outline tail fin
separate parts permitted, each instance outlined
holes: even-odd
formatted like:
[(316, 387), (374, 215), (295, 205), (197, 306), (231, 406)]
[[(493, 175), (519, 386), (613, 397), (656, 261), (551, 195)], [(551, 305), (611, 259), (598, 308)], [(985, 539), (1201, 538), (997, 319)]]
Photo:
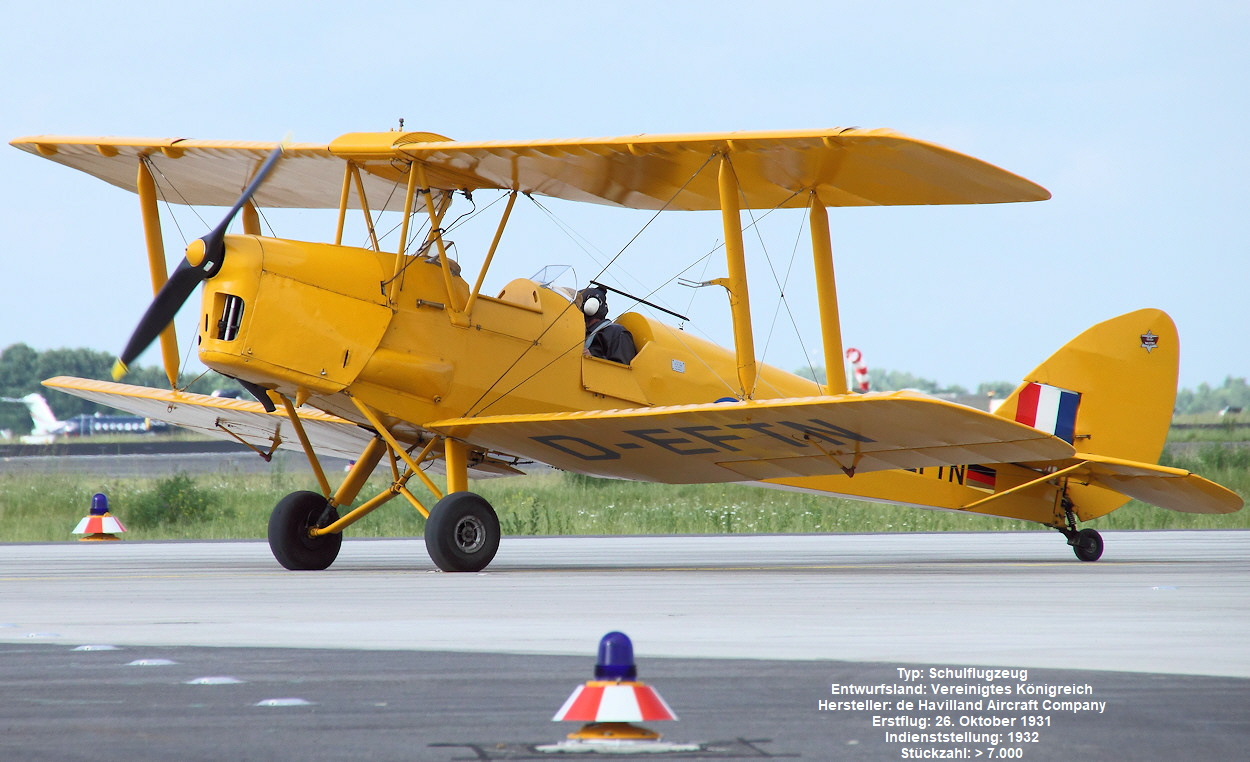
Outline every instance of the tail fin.
[(1163, 311), (1148, 309), (1122, 315), (1089, 328), (1032, 371), (995, 413), (1046, 430), (1072, 442), (1083, 465), (1070, 468), (1072, 476), (1064, 480), (1065, 494), (1081, 521), (1107, 514), (1134, 497), (1171, 510), (1200, 513), (1229, 513), (1240, 509), (1243, 501), (1234, 493), (1189, 472), (1155, 465), (1164, 447), (1174, 409), (1179, 363), (1179, 338), (1173, 321)]
[(1072, 443), (1077, 451), (1139, 462), (1156, 463), (1166, 440), (1174, 408), (1179, 366), (1179, 339), (1175, 325), (1166, 313), (1152, 308), (1129, 313), (1095, 325), (1074, 338), (1026, 376), (1023, 382), (996, 411), (997, 415), (1047, 429)]
[(32, 419), (33, 424), (32, 435), (42, 435), (58, 432), (65, 427), (62, 422), (58, 420), (43, 396), (37, 393), (31, 393), (20, 399), (27, 407)]

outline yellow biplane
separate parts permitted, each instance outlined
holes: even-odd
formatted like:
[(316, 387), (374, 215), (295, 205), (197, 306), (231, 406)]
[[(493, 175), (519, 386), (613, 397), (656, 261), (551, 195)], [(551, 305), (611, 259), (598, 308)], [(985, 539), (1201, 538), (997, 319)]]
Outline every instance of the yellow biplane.
[[(518, 466), (534, 461), (593, 476), (673, 483), (736, 482), (1014, 518), (1059, 529), (1082, 561), (1099, 559), (1104, 544), (1096, 531), (1076, 524), (1106, 514), (1133, 497), (1177, 511), (1226, 514), (1243, 506), (1237, 494), (1186, 471), (1156, 465), (1169, 426), (1177, 380), (1179, 337), (1167, 314), (1145, 309), (1093, 326), (1035, 369), (993, 415), (914, 392), (847, 392), (827, 211), (828, 206), (971, 204), (1045, 200), (1046, 189), (985, 162), (887, 130), (837, 129), (521, 142), (460, 142), (422, 132), (352, 133), (324, 145), (40, 136), (16, 140), (17, 147), (139, 194), (155, 298), (119, 359), (114, 380), (159, 335), (170, 391), (61, 376), (46, 385), (127, 411), (243, 442), (265, 456), (279, 447), (303, 448), (321, 489), (292, 493), (275, 506), (267, 532), (275, 558), (288, 569), (326, 569), (337, 557), (344, 528), (401, 494), (426, 518), (425, 539), (431, 558), (444, 571), (475, 571), (488, 566), (498, 547), (501, 526), (491, 504), (469, 490), (469, 478), (522, 474)], [(640, 312), (625, 312), (612, 323), (632, 343), (624, 357), (595, 354), (587, 326), (602, 317), (606, 291), (596, 284), (579, 292), (520, 277), (492, 296), (481, 290), (519, 193), (657, 211), (720, 210), (727, 276), (710, 282), (727, 291), (735, 347), (726, 350)], [(756, 362), (743, 241), (742, 210), (805, 209), (813, 253), (826, 386)], [(448, 252), (445, 224), (454, 198), (488, 190), (507, 200), (472, 284)], [(174, 314), (202, 284), (197, 350), (203, 364), (244, 384), (258, 401), (212, 398), (179, 390)], [(184, 261), (168, 276), (157, 200), (183, 204), (233, 206), (216, 228), (187, 247)], [(337, 209), (333, 242), (315, 243), (262, 235), (258, 208)], [(348, 211), (361, 209), (372, 246), (342, 244)], [(399, 213), (399, 244), (384, 251), (375, 229), (383, 213)], [(385, 463), (390, 466), (390, 486), (353, 508), (370, 474)], [(317, 454), (354, 459), (340, 485), (331, 485)], [(430, 509), (412, 491), (414, 476), (434, 496)], [(446, 493), (426, 473), (432, 468), (446, 473)], [(226, 234), (241, 211), (242, 233)]]

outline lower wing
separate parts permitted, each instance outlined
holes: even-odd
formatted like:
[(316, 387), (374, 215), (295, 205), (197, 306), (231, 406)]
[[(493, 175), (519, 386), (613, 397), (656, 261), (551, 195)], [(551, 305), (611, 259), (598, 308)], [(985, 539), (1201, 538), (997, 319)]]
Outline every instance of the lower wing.
[(732, 402), (622, 410), (453, 419), (423, 424), (425, 428), (486, 448), (540, 461), (562, 469), (599, 476), (669, 483), (735, 482), (958, 464), (1060, 460), (1072, 457), (1075, 451), (1067, 442), (1033, 428), (974, 409), (910, 392)]
[[(284, 413), (266, 411), (259, 402), (69, 377), (56, 377), (45, 381), (44, 385), (85, 399), (137, 415), (163, 421), (216, 438), (238, 441), (262, 453), (268, 453), (280, 448), (301, 451), (302, 446), (291, 422)], [(310, 442), (319, 454), (355, 460), (375, 436), (374, 432), (355, 423), (320, 411), (300, 408), (297, 414)], [(479, 478), (522, 473), (505, 462), (488, 459), (470, 464), (470, 475)], [(443, 462), (441, 458), (433, 462), (431, 470), (441, 472)]]

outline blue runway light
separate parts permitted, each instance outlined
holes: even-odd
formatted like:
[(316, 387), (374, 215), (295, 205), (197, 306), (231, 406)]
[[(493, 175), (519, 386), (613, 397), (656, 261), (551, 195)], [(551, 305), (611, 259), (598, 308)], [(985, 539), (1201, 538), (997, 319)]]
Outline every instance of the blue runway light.
[(614, 631), (607, 634), (601, 639), (599, 646), (598, 659), (595, 669), (595, 680), (619, 680), (632, 681), (636, 679), (637, 671), (635, 664), (632, 643), (629, 637), (623, 633)]
[(107, 496), (102, 493), (95, 493), (92, 498), (90, 513), (91, 516), (102, 516), (109, 513), (109, 509)]

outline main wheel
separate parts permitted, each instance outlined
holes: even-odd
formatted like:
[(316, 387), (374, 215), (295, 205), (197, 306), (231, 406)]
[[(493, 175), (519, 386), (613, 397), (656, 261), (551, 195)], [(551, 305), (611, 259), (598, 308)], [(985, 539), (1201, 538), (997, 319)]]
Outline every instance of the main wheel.
[(1097, 561), (1102, 555), (1104, 548), (1104, 542), (1099, 533), (1090, 527), (1078, 532), (1072, 545), (1075, 554), (1080, 561), (1090, 562)]
[(500, 539), (500, 525), (497, 515), (489, 503), (479, 495), (469, 492), (455, 492), (447, 495), (435, 504), (426, 523), (424, 535), (428, 553), (435, 564), (444, 571), (479, 571), (487, 566), (496, 554)]
[(319, 493), (307, 491), (298, 491), (285, 496), (273, 509), (268, 526), (268, 540), (273, 555), (282, 566), (290, 570), (322, 570), (330, 566), (338, 555), (342, 541), (341, 533), (330, 534), (313, 537), (309, 536), (309, 530), (314, 527), (324, 527), (339, 519), (337, 511), (329, 507), (327, 499)]

